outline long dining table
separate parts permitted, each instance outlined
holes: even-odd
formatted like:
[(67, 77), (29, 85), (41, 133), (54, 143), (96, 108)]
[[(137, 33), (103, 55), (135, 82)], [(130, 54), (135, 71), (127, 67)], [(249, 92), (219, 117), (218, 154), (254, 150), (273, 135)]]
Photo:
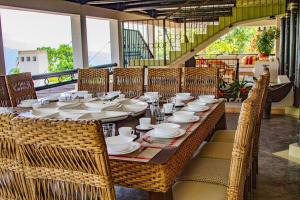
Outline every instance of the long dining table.
[[(136, 130), (138, 134), (136, 141), (140, 143), (141, 147), (136, 151), (132, 153), (123, 155), (109, 155), (112, 175), (115, 184), (124, 187), (144, 190), (149, 192), (149, 199), (154, 200), (170, 200), (173, 198), (172, 193), (172, 187), (175, 182), (177, 176), (181, 173), (192, 157), (204, 141), (210, 138), (213, 132), (217, 130), (226, 128), (225, 111), (225, 102), (221, 98), (216, 104), (209, 104), (210, 109), (204, 112), (195, 113), (200, 117), (199, 121), (191, 123), (180, 124), (181, 128), (185, 130), (185, 134), (178, 138), (159, 140), (152, 138), (147, 132)], [(127, 119), (116, 122), (117, 127), (129, 126), (135, 128), (139, 123), (139, 117), (151, 117), (149, 110), (141, 116), (135, 117), (128, 117)], [(16, 108), (15, 112), (21, 113), (27, 110)], [(167, 122), (167, 115), (165, 119)]]
[[(182, 124), (181, 128), (186, 130), (185, 136), (161, 143), (161, 140), (149, 142), (149, 138), (150, 136), (140, 131), (141, 136), (137, 141), (142, 144), (141, 150), (133, 154), (118, 156), (110, 156), (110, 162), (114, 183), (121, 186), (148, 191), (150, 200), (172, 200), (172, 187), (177, 177), (188, 163), (194, 154), (199, 148), (203, 142), (209, 138), (215, 130), (226, 129), (225, 110), (225, 102), (221, 99), (218, 103), (209, 105), (210, 109), (205, 112), (195, 113), (200, 116), (200, 120), (196, 122), (187, 124)], [(118, 123), (117, 124), (118, 127), (127, 126), (135, 127), (139, 123), (137, 118), (129, 118)], [(149, 117), (149, 112), (144, 115)]]

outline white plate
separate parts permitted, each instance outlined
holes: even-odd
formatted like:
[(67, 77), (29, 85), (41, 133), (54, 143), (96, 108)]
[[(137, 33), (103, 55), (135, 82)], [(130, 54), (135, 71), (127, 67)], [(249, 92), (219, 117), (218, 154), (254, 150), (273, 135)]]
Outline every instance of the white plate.
[(211, 99), (215, 99), (215, 95), (199, 95), (199, 98), (206, 98)]
[(190, 96), (186, 97), (175, 97), (182, 101), (188, 101), (194, 99), (194, 97), (193, 96)]
[(175, 116), (171, 116), (167, 119), (169, 122), (178, 123), (190, 123), (199, 121), (200, 117), (198, 116), (193, 116), (193, 118), (191, 120), (187, 121), (179, 120), (174, 117)]
[(136, 128), (137, 130), (146, 131), (153, 129), (153, 127), (143, 128), (142, 129), (140, 125), (137, 125)]
[(81, 120), (100, 120), (104, 123), (118, 121), (124, 119), (126, 119), (128, 117), (129, 113), (125, 112), (113, 111), (104, 111), (100, 112), (96, 112), (86, 113), (79, 118)]
[(157, 136), (155, 135), (154, 130), (152, 130), (148, 132), (152, 137), (159, 138), (169, 139), (176, 138), (183, 136), (186, 132), (185, 130), (181, 129), (179, 129), (179, 131), (176, 135), (172, 136)]
[(32, 103), (31, 105), (27, 104), (28, 105), (24, 104), (26, 105), (22, 104), (17, 105), (18, 108), (32, 108)]
[(204, 98), (200, 98), (199, 101), (205, 103), (213, 104), (218, 102), (218, 99), (214, 99)]
[(126, 150), (124, 151), (116, 152), (118, 151), (112, 151), (108, 149), (108, 154), (111, 155), (122, 155), (131, 153), (137, 150), (141, 147), (141, 144), (137, 142), (132, 142), (132, 146)]
[(187, 111), (196, 112), (202, 112), (206, 111), (210, 109), (211, 108), (207, 106), (203, 106), (202, 109), (197, 110), (193, 109), (190, 109), (189, 107), (185, 107), (181, 110)]

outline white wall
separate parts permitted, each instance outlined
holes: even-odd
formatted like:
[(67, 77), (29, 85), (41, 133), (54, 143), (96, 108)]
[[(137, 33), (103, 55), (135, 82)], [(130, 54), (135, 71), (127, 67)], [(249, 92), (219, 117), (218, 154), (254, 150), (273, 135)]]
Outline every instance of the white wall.
[[(45, 73), (49, 72), (48, 71), (48, 65), (49, 67), (47, 51), (20, 51), (18, 56), (19, 60), (19, 64), (20, 72), (31, 72), (32, 74), (33, 75)], [(36, 61), (34, 61), (34, 56), (36, 59)], [(29, 57), (30, 61), (27, 60)], [(24, 61), (21, 59), (24, 58)]]

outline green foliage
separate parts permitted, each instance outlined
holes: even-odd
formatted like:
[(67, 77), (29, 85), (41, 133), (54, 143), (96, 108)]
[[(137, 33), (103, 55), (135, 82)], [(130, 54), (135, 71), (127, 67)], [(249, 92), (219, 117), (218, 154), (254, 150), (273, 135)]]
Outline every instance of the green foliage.
[(238, 27), (233, 30), (224, 36), (220, 38), (211, 44), (204, 50), (199, 53), (204, 54), (232, 54), (251, 53), (256, 53), (255, 49), (250, 46), (251, 42), (255, 36), (257, 31), (255, 27)]
[(265, 30), (259, 34), (258, 34), (256, 39), (254, 41), (256, 45), (256, 47), (259, 53), (263, 54), (270, 55), (274, 48), (275, 44), (275, 38), (276, 40), (279, 36), (279, 30), (275, 27), (270, 27), (269, 29)]
[(19, 67), (15, 67), (10, 70), (10, 74), (19, 74), (20, 72), (20, 68)]
[(50, 72), (59, 72), (73, 69), (74, 68), (73, 57), (73, 50), (71, 46), (67, 44), (61, 44), (57, 49), (49, 47), (41, 47), (36, 50), (47, 50), (48, 56), (49, 66), (48, 68)]
[(230, 91), (232, 91), (232, 94), (238, 98), (242, 97), (241, 96), (241, 94), (246, 94), (250, 91), (251, 87), (250, 86), (246, 87), (246, 85), (249, 83), (251, 83), (251, 81), (247, 81), (246, 82), (245, 77), (241, 80), (243, 81), (236, 80), (232, 83), (228, 84), (230, 85)]

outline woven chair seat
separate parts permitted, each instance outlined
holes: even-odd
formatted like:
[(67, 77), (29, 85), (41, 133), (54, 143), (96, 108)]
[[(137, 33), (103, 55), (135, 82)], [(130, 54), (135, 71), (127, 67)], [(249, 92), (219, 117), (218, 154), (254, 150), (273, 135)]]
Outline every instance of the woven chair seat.
[(216, 132), (215, 133), (211, 141), (214, 142), (222, 142), (233, 143), (234, 141), (236, 130), (220, 130)]
[(228, 182), (230, 166), (230, 160), (219, 159), (203, 158), (199, 156), (195, 156), (189, 164), (178, 179), (180, 181), (195, 181), (199, 182), (217, 184), (222, 185), (227, 187), (228, 186)]
[(207, 183), (198, 182), (190, 181), (180, 181), (173, 186), (173, 199), (176, 200), (223, 200), (227, 199), (226, 188), (225, 186)]
[(233, 144), (234, 143), (216, 142), (211, 142), (204, 146), (200, 153), (196, 156), (199, 156), (205, 158), (212, 158), (221, 159), (230, 160), (232, 156)]

